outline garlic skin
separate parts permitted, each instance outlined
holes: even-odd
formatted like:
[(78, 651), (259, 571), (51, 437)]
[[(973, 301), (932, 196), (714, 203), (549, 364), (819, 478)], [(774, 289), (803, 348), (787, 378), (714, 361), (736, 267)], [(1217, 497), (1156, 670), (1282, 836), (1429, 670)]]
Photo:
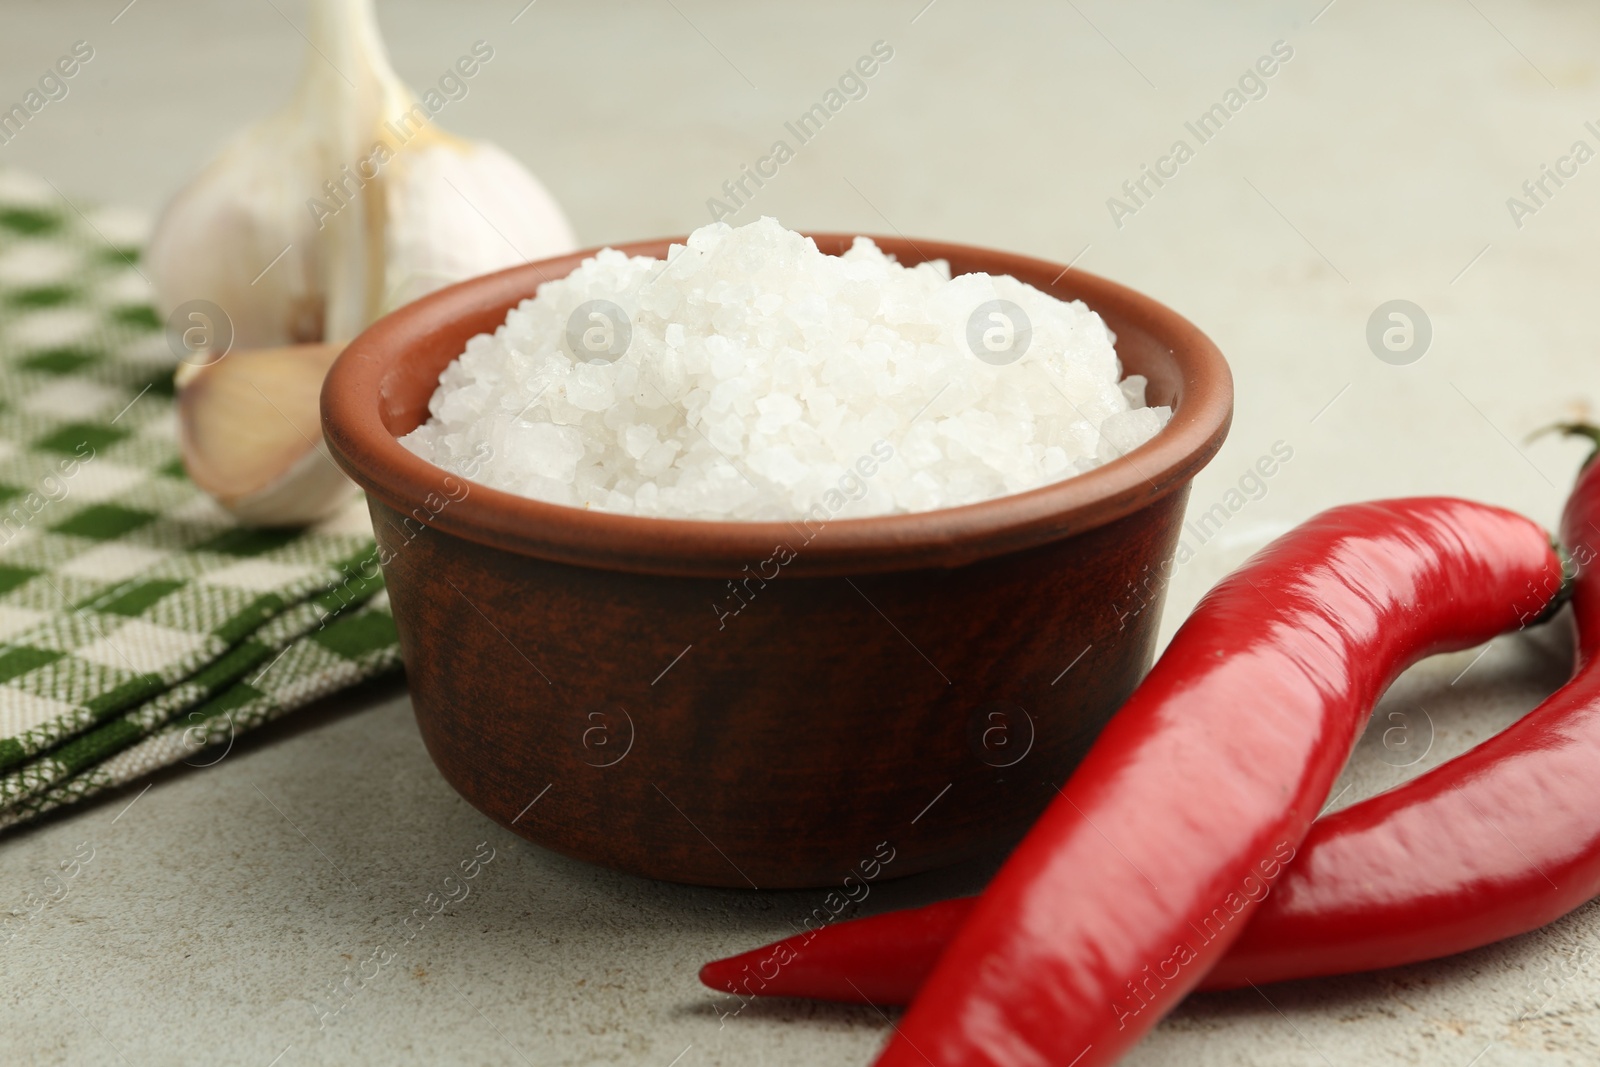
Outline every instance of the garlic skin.
[(180, 368), (177, 410), (180, 447), (186, 468), (196, 484), (242, 521), (252, 525), (293, 526), (313, 522), (334, 512), (355, 490), (328, 455), (320, 431), (320, 391), (323, 378), (343, 346), (319, 343), (240, 351), (205, 366), (186, 364)]
[[(165, 207), (143, 257), (161, 316), (190, 300), (210, 300), (228, 316), (233, 330), (229, 362), (255, 350), (346, 343), (381, 314), (446, 285), (497, 269), (575, 250), (573, 229), (548, 191), (521, 164), (492, 144), (461, 139), (442, 131), (425, 105), (395, 75), (379, 34), (371, 0), (311, 0), (306, 64), (292, 98), (280, 112), (242, 131)], [(315, 521), (339, 503), (316, 471), (333, 467), (310, 456), (296, 458), (293, 477), (278, 450), (273, 470), (303, 497), (268, 495), (264, 484), (227, 484), (220, 475), (242, 470), (232, 452), (215, 461), (205, 450), (228, 447), (224, 436), (205, 431), (185, 440), (184, 461), (195, 481), (246, 521), (271, 524)], [(221, 402), (228, 390), (208, 388), (188, 397), (216, 368), (179, 374), (180, 407)], [(305, 426), (312, 448), (320, 441), (320, 423)], [(233, 423), (242, 436), (273, 431)]]
[(389, 185), (386, 202), (388, 224), (385, 229), (386, 292), (381, 310), (385, 313), (438, 288), (472, 276), (575, 249), (576, 242), (564, 216), (547, 208), (553, 201), (545, 188), (514, 159), (490, 142), (460, 142), (405, 150), (390, 166), (399, 168)]

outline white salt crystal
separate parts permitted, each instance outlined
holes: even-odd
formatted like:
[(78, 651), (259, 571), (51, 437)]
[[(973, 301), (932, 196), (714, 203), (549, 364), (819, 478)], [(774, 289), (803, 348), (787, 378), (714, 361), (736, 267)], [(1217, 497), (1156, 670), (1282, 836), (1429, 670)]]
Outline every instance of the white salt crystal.
[(787, 394), (779, 393), (755, 399), (755, 406), (761, 417), (757, 423), (758, 431), (769, 434), (797, 420), (802, 412), (800, 404), (794, 397)]
[(1128, 375), (1119, 385), (1129, 408), (1141, 408), (1146, 406), (1145, 392), (1147, 385), (1147, 379), (1141, 375)]
[(612, 383), (614, 375), (607, 373), (603, 365), (581, 362), (574, 367), (571, 376), (566, 383), (566, 398), (573, 406), (585, 411), (602, 412), (611, 408), (615, 401)]
[(1165, 407), (1132, 409), (1108, 416), (1100, 425), (1101, 441), (1096, 457), (1103, 463), (1129, 452), (1151, 438), (1165, 423), (1171, 412)]
[(623, 448), (629, 459), (640, 460), (657, 442), (658, 434), (656, 428), (649, 424), (631, 424), (624, 427), (620, 435)]
[(555, 426), (549, 423), (533, 423), (520, 426), (513, 440), (507, 442), (508, 447), (516, 451), (525, 471), (538, 477), (568, 484), (573, 480), (578, 461), (583, 457), (584, 448), (581, 433), (576, 427)]
[[(943, 260), (905, 269), (863, 237), (841, 257), (823, 256), (811, 241), (766, 218), (736, 229), (722, 223), (701, 227), (662, 261), (604, 250), (511, 311), (495, 334), (474, 336), (441, 376), (427, 422), (401, 441), (423, 459), (443, 466), (492, 449), (475, 476), (483, 484), (559, 504), (650, 516), (728, 520), (797, 519), (820, 508), (829, 518), (938, 509), (1014, 493), (1092, 469), (1143, 444), (1167, 423), (1169, 408), (1146, 406), (1144, 378), (1122, 377), (1113, 337), (1099, 316), (1079, 302), (1063, 302), (1010, 277), (972, 274), (952, 278)], [(1000, 366), (977, 357), (969, 342), (969, 320), (994, 299), (1021, 307), (1032, 329), (1023, 356)], [(590, 301), (606, 301), (625, 317), (630, 342), (617, 358), (574, 358), (568, 346), (569, 318)]]

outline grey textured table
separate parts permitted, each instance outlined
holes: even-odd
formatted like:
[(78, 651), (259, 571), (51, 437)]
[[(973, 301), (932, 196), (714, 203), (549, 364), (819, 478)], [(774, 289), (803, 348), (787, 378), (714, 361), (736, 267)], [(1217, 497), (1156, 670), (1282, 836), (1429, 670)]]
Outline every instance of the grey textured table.
[[(1224, 4), (982, 4), (961, 0), (774, 5), (682, 0), (587, 6), (556, 0), (379, 5), (397, 67), (414, 84), (429, 82), (479, 37), (497, 56), (443, 120), (453, 131), (496, 139), (544, 177), (588, 244), (684, 231), (708, 219), (706, 202), (880, 38), (894, 59), (735, 219), (768, 212), (794, 228), (903, 232), (1005, 247), (1077, 264), (1143, 289), (1192, 317), (1220, 343), (1237, 373), (1238, 412), (1229, 444), (1197, 482), (1191, 508), (1209, 509), (1278, 441), (1294, 456), (1175, 574), (1165, 633), (1217, 578), (1276, 533), (1333, 502), (1407, 493), (1454, 493), (1508, 505), (1553, 524), (1582, 449), (1525, 435), (1551, 420), (1587, 412), (1596, 395), (1593, 234), (1600, 219), (1600, 164), (1588, 163), (1535, 206), (1520, 189), (1582, 139), (1599, 148), (1600, 88), (1592, 53), (1600, 11), (1571, 1), (1521, 7), (1498, 0)], [(693, 976), (698, 961), (787, 932), (819, 894), (705, 891), (640, 881), (558, 858), (497, 829), (458, 799), (430, 767), (398, 684), (352, 694), (246, 740), (214, 768), (185, 771), (0, 841), (0, 892), (14, 898), (85, 840), (97, 851), (71, 894), (4, 950), (0, 1060), (9, 1063), (632, 1063), (657, 1065), (866, 1063), (890, 1024), (873, 1009), (767, 1003), (726, 1019)], [(95, 60), (0, 153), (0, 164), (41, 172), (70, 196), (154, 208), (234, 128), (277, 104), (301, 64), (300, 3), (7, 2), (0, 11), (0, 100), (10, 103), (77, 39), (93, 43)], [(1600, 923), (1589, 909), (1541, 932), (1459, 958), (1372, 975), (1192, 999), (1129, 1057), (1132, 1064), (1587, 1064), (1600, 1061)], [(1571, 640), (1565, 623), (1419, 666), (1390, 695), (1335, 795), (1341, 805), (1438, 763), (1523, 713), (1562, 678)], [(485, 840), (496, 852), (467, 899), (435, 921), (320, 1031), (312, 1003), (395, 938), (396, 924)], [(1416, 302), (1432, 321), (1431, 347), (1408, 366), (1379, 361), (1364, 339), (1369, 314), (1392, 298)], [(1186, 130), (1280, 40), (1294, 53), (1204, 144)], [(981, 884), (982, 866), (877, 886), (868, 909), (924, 900)], [(1177, 173), (1133, 198), (1121, 188), (1147, 164)], [(1382, 744), (1393, 713), (1407, 723), (1406, 748)], [(1184, 163), (1160, 162), (1179, 137), (1198, 147)]]

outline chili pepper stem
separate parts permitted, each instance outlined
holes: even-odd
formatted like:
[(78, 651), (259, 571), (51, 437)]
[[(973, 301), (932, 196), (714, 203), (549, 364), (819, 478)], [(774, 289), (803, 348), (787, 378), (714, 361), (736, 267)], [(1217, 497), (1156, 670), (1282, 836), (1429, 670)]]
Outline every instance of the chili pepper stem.
[[(1548, 621), (1570, 600), (1579, 567), (1578, 562), (1569, 548), (1552, 538), (1552, 546), (1561, 561), (1562, 571), (1560, 589), (1541, 613), (1526, 625), (1534, 626)], [(1550, 424), (1530, 434), (1526, 440), (1530, 442), (1550, 433), (1581, 437), (1589, 440), (1594, 447), (1580, 465), (1580, 473), (1591, 465), (1600, 455), (1600, 427), (1583, 421), (1573, 421)]]
[(1600, 427), (1584, 422), (1576, 421), (1551, 424), (1533, 432), (1526, 440), (1530, 442), (1550, 433), (1560, 433), (1566, 436), (1579, 436), (1587, 439), (1595, 446), (1579, 467), (1580, 471), (1587, 468), (1600, 454)]
[(1560, 583), (1558, 589), (1540, 613), (1525, 624), (1524, 628), (1529, 628), (1543, 624), (1551, 620), (1569, 601), (1572, 597), (1579, 571), (1578, 561), (1570, 551), (1555, 537), (1550, 537), (1549, 542), (1561, 565)]

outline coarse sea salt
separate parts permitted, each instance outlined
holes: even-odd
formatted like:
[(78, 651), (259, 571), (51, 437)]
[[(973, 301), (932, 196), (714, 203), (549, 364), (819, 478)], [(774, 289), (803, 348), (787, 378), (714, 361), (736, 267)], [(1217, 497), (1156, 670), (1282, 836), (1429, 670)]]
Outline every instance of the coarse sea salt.
[(1143, 378), (1122, 376), (1113, 336), (1099, 316), (1080, 302), (1064, 302), (1006, 275), (967, 274), (952, 278), (944, 260), (904, 267), (863, 237), (840, 257), (822, 254), (811, 240), (766, 217), (741, 227), (705, 225), (659, 260), (606, 249), (515, 307), (494, 334), (477, 335), (441, 375), (427, 422), (400, 440), (417, 456), (491, 487), (558, 504), (646, 516), (714, 520), (833, 518), (927, 511), (1016, 493), (1091, 470), (1151, 439), (1171, 417), (1169, 408), (1145, 406)]

